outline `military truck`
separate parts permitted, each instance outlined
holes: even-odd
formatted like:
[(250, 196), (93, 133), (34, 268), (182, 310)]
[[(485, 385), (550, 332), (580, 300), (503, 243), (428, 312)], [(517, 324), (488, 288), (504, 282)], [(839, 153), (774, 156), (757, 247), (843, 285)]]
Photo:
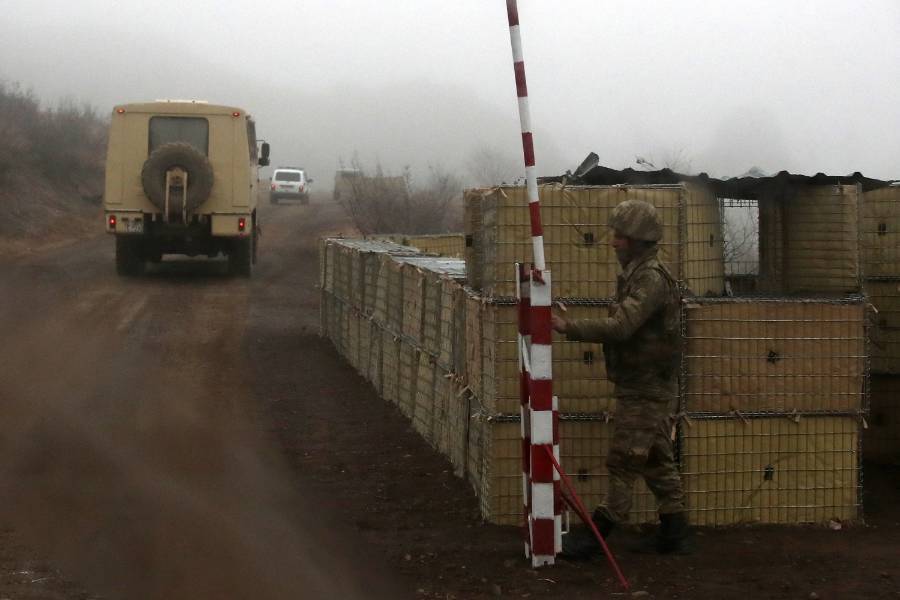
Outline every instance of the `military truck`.
[(115, 236), (116, 270), (121, 275), (137, 275), (143, 272), (147, 262), (160, 262), (165, 254), (214, 257), (226, 254), (232, 274), (249, 277), (256, 261), (259, 226), (257, 214), (258, 168), (269, 164), (269, 144), (257, 142), (254, 119), (242, 108), (209, 104), (202, 101), (172, 100), (118, 105), (113, 110), (108, 141), (104, 201), (106, 231)]

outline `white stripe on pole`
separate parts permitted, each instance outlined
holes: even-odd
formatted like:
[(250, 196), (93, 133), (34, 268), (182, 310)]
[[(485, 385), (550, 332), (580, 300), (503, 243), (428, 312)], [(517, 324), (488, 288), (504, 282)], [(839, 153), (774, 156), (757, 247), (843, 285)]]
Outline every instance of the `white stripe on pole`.
[(552, 352), (551, 345), (547, 344), (532, 344), (531, 349), (530, 365), (531, 369), (530, 371), (532, 380), (548, 380), (552, 379)]
[(522, 132), (531, 132), (531, 122), (529, 106), (529, 102), (527, 97), (518, 98), (519, 109), (520, 127)]
[(554, 441), (553, 436), (553, 415), (552, 411), (545, 410), (531, 411), (531, 443), (534, 445), (553, 445)]
[(520, 28), (519, 24), (514, 26), (510, 27), (510, 33), (513, 62), (521, 62), (524, 60), (523, 55)]
[(554, 483), (532, 483), (533, 505), (532, 511), (534, 519), (553, 519), (557, 516), (554, 513)]

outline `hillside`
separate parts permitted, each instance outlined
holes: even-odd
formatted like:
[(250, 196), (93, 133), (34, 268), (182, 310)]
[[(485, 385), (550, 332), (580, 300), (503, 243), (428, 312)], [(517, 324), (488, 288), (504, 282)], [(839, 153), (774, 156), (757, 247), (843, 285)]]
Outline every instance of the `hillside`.
[(54, 107), (43, 107), (34, 94), (16, 85), (0, 82), (0, 208), (4, 209), (0, 223), (0, 254), (16, 253), (90, 234), (99, 220), (106, 138), (106, 122), (97, 115), (92, 108), (65, 101)]

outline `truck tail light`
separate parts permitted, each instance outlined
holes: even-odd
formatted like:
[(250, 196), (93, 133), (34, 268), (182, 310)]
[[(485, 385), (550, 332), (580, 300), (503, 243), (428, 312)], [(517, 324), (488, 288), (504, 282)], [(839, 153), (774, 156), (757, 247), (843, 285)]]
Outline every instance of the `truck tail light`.
[(274, 190), (276, 189), (276, 185), (277, 184), (273, 183), (271, 185), (271, 190), (275, 191)]
[(117, 219), (115, 215), (109, 215), (108, 220), (108, 227), (111, 229), (115, 229), (117, 223)]
[(246, 225), (246, 220), (244, 217), (240, 217), (238, 221), (238, 230), (241, 232), (245, 231)]

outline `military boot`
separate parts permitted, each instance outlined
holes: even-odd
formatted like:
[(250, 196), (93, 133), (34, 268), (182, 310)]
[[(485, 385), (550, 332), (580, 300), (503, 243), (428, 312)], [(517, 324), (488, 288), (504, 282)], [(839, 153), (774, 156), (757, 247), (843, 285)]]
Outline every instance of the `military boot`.
[(689, 538), (689, 527), (686, 512), (680, 512), (678, 513), (664, 514), (660, 515), (660, 519), (661, 523), (657, 542), (657, 552), (661, 554), (690, 554), (692, 550)]
[[(601, 551), (601, 546), (590, 527), (582, 525), (572, 528), (563, 538), (561, 557), (571, 560), (587, 560)], [(604, 513), (598, 509), (592, 516), (592, 520), (602, 538), (607, 539), (615, 526), (614, 522), (608, 519)]]

